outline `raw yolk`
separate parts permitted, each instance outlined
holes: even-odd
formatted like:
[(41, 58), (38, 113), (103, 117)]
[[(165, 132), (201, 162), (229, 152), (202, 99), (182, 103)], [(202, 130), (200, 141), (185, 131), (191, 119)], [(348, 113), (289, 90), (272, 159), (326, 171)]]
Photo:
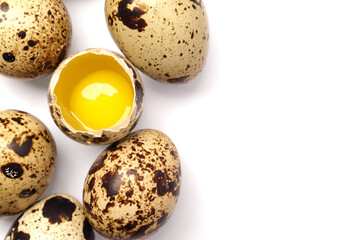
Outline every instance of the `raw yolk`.
[(84, 77), (74, 88), (70, 97), (70, 110), (73, 116), (87, 129), (97, 130), (114, 126), (117, 123), (122, 121), (129, 116), (132, 108), (132, 104), (134, 96), (134, 93), (130, 84), (120, 73), (109, 70), (98, 70)]

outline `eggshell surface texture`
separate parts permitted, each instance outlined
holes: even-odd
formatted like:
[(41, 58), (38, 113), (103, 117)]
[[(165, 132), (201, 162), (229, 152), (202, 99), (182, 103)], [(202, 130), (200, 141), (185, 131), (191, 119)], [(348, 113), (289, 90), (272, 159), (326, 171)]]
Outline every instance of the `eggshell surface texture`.
[(206, 61), (208, 50), (209, 30), (207, 16), (203, 0), (171, 0), (167, 1), (151, 0), (106, 0), (105, 9), (107, 24), (110, 32), (117, 45), (128, 59), (141, 71), (153, 78), (166, 83), (185, 83), (195, 78), (203, 68)]
[[(144, 105), (144, 88), (143, 83), (137, 70), (130, 61), (118, 53), (105, 49), (94, 48), (81, 51), (73, 54), (63, 61), (55, 71), (50, 82), (48, 92), (48, 100), (50, 112), (53, 119), (56, 124), (63, 133), (72, 139), (83, 144), (100, 145), (110, 144), (123, 138), (135, 127), (141, 115)], [(103, 70), (114, 72), (121, 75), (128, 83), (133, 94), (130, 100), (132, 103), (131, 111), (126, 118), (121, 118), (114, 124), (110, 126), (98, 129), (89, 128), (81, 123), (77, 117), (73, 113), (70, 99), (76, 85), (91, 74), (98, 73)], [(98, 120), (107, 119), (107, 114), (120, 111), (119, 108), (111, 106), (102, 114), (97, 114)], [(87, 111), (91, 112), (94, 110), (90, 107)], [(100, 109), (106, 109), (102, 104)], [(99, 80), (106, 79), (100, 77)]]
[(42, 240), (58, 239), (67, 240), (95, 240), (94, 231), (86, 219), (83, 208), (79, 202), (74, 198), (65, 194), (55, 194), (39, 201), (24, 212), (13, 224), (5, 239), (6, 240), (17, 240), (21, 239)]
[(102, 235), (111, 239), (142, 239), (156, 232), (168, 220), (174, 209), (180, 193), (181, 175), (180, 159), (176, 148), (170, 139), (163, 133), (156, 130), (148, 129), (134, 132), (122, 140), (109, 146), (96, 160), (89, 171), (84, 184), (83, 200), (86, 215), (91, 225)]
[(38, 119), (32, 115), (27, 113), (13, 110), (0, 111), (0, 114), (0, 186), (0, 215), (10, 215), (19, 213), (35, 202), (44, 191), (50, 182), (55, 170), (56, 156), (56, 147), (52, 135), (43, 123)]
[(0, 41), (1, 45), (0, 52), (0, 73), (20, 79), (27, 80), (38, 78), (52, 72), (65, 57), (69, 51), (71, 38), (71, 22), (68, 11), (61, 0), (33, 0), (29, 1), (19, 0), (0, 0)]

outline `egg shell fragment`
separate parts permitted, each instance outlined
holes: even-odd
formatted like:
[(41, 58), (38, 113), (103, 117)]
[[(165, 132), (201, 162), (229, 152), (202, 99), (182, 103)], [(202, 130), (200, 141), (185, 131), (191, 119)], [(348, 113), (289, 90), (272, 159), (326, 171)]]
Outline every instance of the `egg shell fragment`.
[(50, 132), (42, 122), (34, 116), (28, 113), (14, 110), (0, 111), (0, 206), (0, 215), (11, 215), (16, 214), (24, 210), (36, 201), (44, 191), (50, 182), (55, 171), (56, 159), (56, 148), (54, 140)]
[(170, 0), (166, 1), (152, 0), (106, 0), (105, 5), (105, 12), (108, 28), (115, 42), (127, 58), (141, 71), (153, 78), (162, 82), (173, 84), (189, 82), (197, 76), (203, 68), (205, 64), (208, 52), (209, 29), (206, 11), (203, 0)]
[[(55, 71), (50, 82), (48, 92), (48, 102), (51, 115), (55, 123), (63, 133), (75, 141), (88, 145), (106, 145), (117, 141), (123, 138), (131, 132), (131, 131), (136, 125), (140, 117), (144, 107), (144, 86), (139, 73), (132, 63), (120, 54), (106, 49), (95, 48), (81, 51), (73, 54), (64, 60)], [(90, 54), (103, 55), (111, 57), (126, 71), (130, 79), (134, 92), (134, 97), (132, 109), (130, 116), (121, 123), (110, 128), (91, 131), (83, 131), (77, 130), (64, 119), (62, 110), (57, 102), (58, 100), (54, 90), (58, 83), (61, 72), (67, 65), (71, 61), (84, 54)], [(69, 90), (70, 92), (70, 85)]]
[(38, 78), (52, 72), (66, 56), (70, 47), (72, 31), (71, 26), (71, 20), (68, 12), (61, 0), (33, 0), (29, 1), (19, 0), (0, 0), (0, 41), (1, 45), (0, 52), (0, 73), (5, 75), (24, 80), (29, 80)]
[(84, 184), (83, 201), (86, 216), (94, 229), (102, 235), (110, 239), (142, 239), (151, 235), (158, 231), (160, 227), (164, 225), (172, 214), (179, 196), (181, 181), (181, 169), (179, 155), (175, 146), (168, 136), (158, 130), (146, 129), (132, 133), (122, 140), (109, 146), (105, 151), (101, 153), (92, 166), (89, 171)]
[(43, 199), (36, 203), (19, 216), (10, 229), (5, 239), (6, 240), (31, 239), (32, 240), (52, 240), (56, 239), (67, 240), (95, 240), (94, 231), (86, 219), (82, 205), (77, 200), (71, 196), (66, 194), (54, 194)]

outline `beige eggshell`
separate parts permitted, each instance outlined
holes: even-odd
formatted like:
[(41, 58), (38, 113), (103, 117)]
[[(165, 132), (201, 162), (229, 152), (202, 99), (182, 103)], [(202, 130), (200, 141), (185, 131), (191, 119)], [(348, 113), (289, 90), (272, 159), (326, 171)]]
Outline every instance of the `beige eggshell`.
[(50, 132), (42, 122), (31, 114), (14, 110), (8, 110), (4, 111), (0, 111), (0, 149), (1, 153), (0, 158), (0, 215), (11, 215), (16, 214), (24, 210), (36, 201), (46, 188), (50, 182), (55, 170), (56, 156), (56, 149), (54, 140)]
[(1, 45), (0, 52), (0, 73), (6, 75), (24, 80), (29, 80), (41, 77), (53, 71), (66, 56), (70, 48), (71, 34), (72, 33), (70, 16), (65, 6), (61, 0), (0, 0), (0, 41)]
[(86, 217), (97, 232), (110, 239), (143, 239), (158, 231), (160, 227), (166, 223), (174, 209), (180, 193), (181, 175), (180, 159), (176, 148), (172, 141), (162, 132), (150, 129), (135, 131), (122, 140), (109, 146), (96, 160), (89, 171), (84, 184), (83, 201)]
[[(70, 56), (61, 63), (54, 73), (49, 84), (48, 96), (48, 100), (50, 112), (53, 119), (56, 124), (65, 135), (76, 141), (84, 144), (97, 145), (104, 145), (112, 143), (121, 139), (130, 133), (132, 129), (136, 126), (138, 120), (141, 115), (144, 105), (144, 86), (139, 73), (132, 63), (118, 53), (105, 49), (96, 48), (92, 49), (89, 49), (78, 52)], [(119, 68), (123, 68), (130, 78), (134, 92), (133, 108), (130, 116), (121, 123), (110, 128), (90, 131), (91, 130), (83, 131), (77, 130), (64, 119), (62, 110), (57, 101), (57, 97), (53, 91), (58, 83), (61, 72), (70, 62), (84, 54), (90, 54), (105, 55), (113, 58), (119, 64)], [(69, 90), (70, 92), (71, 87), (70, 85)]]
[(41, 200), (33, 205), (22, 214), (14, 223), (5, 239), (6, 240), (28, 239), (35, 240), (55, 239), (64, 240), (95, 240), (94, 231), (86, 219), (82, 205), (73, 197), (65, 194), (55, 194)]
[(108, 28), (115, 42), (127, 58), (141, 71), (151, 77), (160, 81), (173, 84), (188, 82), (196, 77), (203, 68), (206, 61), (208, 50), (209, 30), (207, 16), (203, 0), (170, 0), (166, 1), (148, 0), (106, 0), (105, 5), (105, 12)]

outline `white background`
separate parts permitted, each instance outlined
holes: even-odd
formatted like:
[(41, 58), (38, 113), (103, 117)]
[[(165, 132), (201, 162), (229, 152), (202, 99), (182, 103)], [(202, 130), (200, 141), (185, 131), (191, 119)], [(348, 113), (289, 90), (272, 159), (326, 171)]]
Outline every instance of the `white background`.
[[(167, 134), (177, 146), (181, 157), (183, 177), (181, 194), (176, 208), (168, 223), (150, 240), (191, 240), (230, 239), (253, 240), (274, 239), (279, 240), (360, 239), (360, 35), (360, 4), (358, 0), (232, 0), (224, 1), (205, 0), (210, 26), (210, 48), (207, 63), (199, 77), (191, 83), (179, 86), (171, 86), (162, 84), (142, 75), (146, 88), (145, 109), (136, 129), (151, 128), (160, 130)], [(0, 109), (18, 109), (32, 113), (46, 124), (54, 136), (58, 150), (57, 170), (52, 182), (42, 197), (55, 193), (68, 193), (81, 201), (83, 181), (91, 164), (105, 147), (81, 145), (66, 137), (53, 123), (47, 107), (46, 96), (50, 76), (30, 82), (22, 82), (0, 77)], [(102, 0), (64, 0), (73, 21), (73, 37), (71, 53), (88, 48), (99, 47), (119, 51), (111, 38), (106, 26)], [(16, 216), (0, 218), (0, 238), (4, 237)], [(98, 240), (104, 239), (97, 235)]]

